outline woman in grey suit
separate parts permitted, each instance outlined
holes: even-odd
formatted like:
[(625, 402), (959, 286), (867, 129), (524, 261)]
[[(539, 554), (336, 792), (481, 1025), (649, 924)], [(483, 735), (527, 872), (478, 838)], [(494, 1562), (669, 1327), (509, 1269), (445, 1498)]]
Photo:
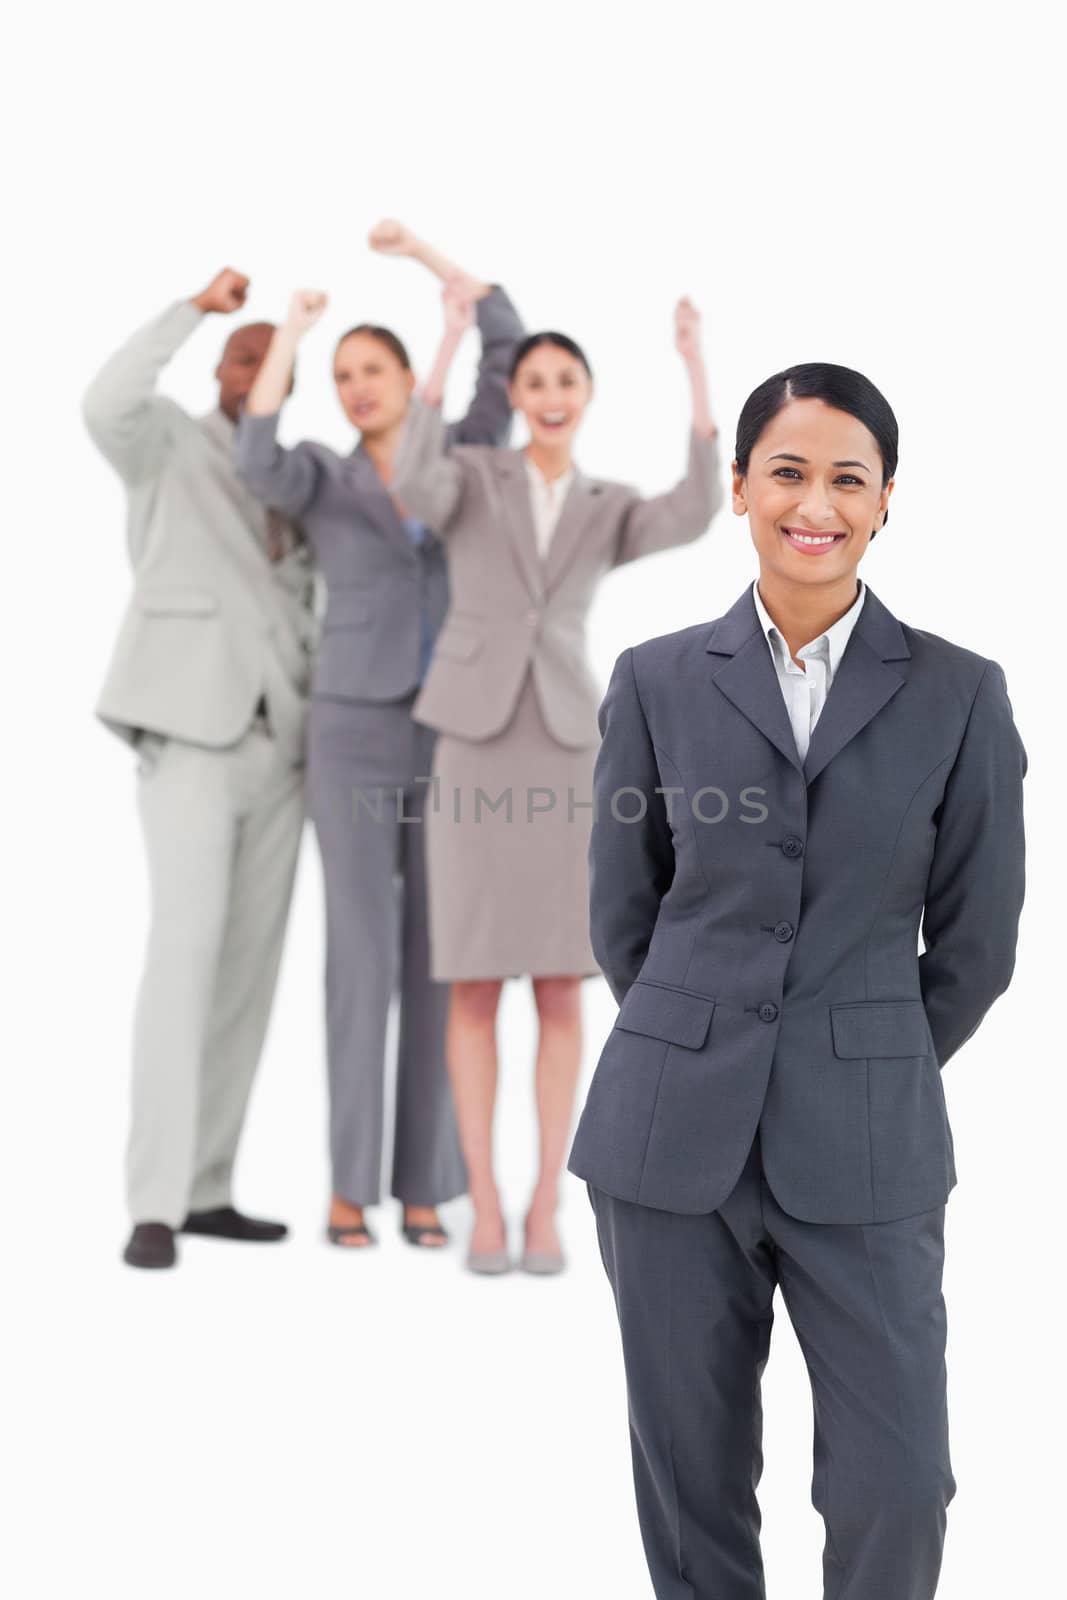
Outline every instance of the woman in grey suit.
[(508, 976), (531, 976), (540, 1024), (536, 1074), (541, 1168), (526, 1218), (522, 1265), (531, 1272), (556, 1272), (564, 1265), (555, 1220), (581, 1054), (580, 981), (599, 971), (588, 937), (587, 857), (598, 695), (585, 659), (584, 621), (600, 578), (614, 566), (700, 537), (721, 502), (715, 429), (708, 404), (697, 313), (687, 300), (676, 308), (676, 341), (690, 379), (693, 408), (687, 474), (671, 492), (647, 500), (620, 484), (587, 477), (574, 465), (573, 443), (593, 390), (589, 365), (576, 343), (559, 333), (539, 333), (521, 343), (511, 364), (509, 395), (528, 425), (530, 441), (523, 451), (472, 445), (449, 451), (439, 409), (445, 374), (471, 312), (460, 291), (445, 291), (449, 325), (435, 369), (410, 415), (393, 482), (401, 503), (442, 532), (448, 551), (453, 601), (413, 716), (440, 733), (434, 764), (435, 795), (427, 820), (433, 977), (453, 982), (446, 1048), (476, 1214), (467, 1263), (474, 1271), (501, 1272), (511, 1264), (491, 1153), (497, 1063), (495, 1021), (502, 984)]
[[(434, 736), (411, 719), (411, 708), (447, 607), (447, 576), (440, 547), (430, 528), (400, 514), (389, 492), (393, 460), (415, 379), (404, 347), (390, 330), (364, 323), (342, 336), (334, 355), (334, 377), (340, 402), (361, 437), (348, 457), (309, 441), (286, 450), (277, 443), (278, 412), (291, 384), (296, 347), (324, 310), (325, 295), (305, 290), (294, 297), (288, 320), (277, 330), (238, 430), (237, 470), (263, 502), (300, 520), (327, 586), (328, 600), (309, 718), (308, 801), (323, 859), (327, 923), (326, 998), (333, 1193), (327, 1235), (336, 1244), (362, 1248), (374, 1242), (363, 1209), (380, 1198), (386, 1025), (398, 948), (400, 1008), (392, 1192), (404, 1205), (404, 1234), (414, 1245), (439, 1246), (447, 1240), (435, 1207), (467, 1187), (444, 1058), (447, 987), (430, 979), (421, 819)], [(523, 330), (506, 294), (465, 274), (395, 222), (373, 230), (373, 247), (419, 259), (442, 278), (461, 283), (476, 307), (483, 348), (474, 398), (466, 415), (449, 429), (449, 440), (490, 446), (506, 437), (511, 413), (505, 387), (512, 351)]]
[(760, 573), (722, 616), (622, 652), (603, 703), (590, 863), (592, 943), (621, 1009), (598, 1063), (568, 1166), (587, 1183), (622, 1335), (636, 1496), (652, 1584), (658, 1599), (761, 1600), (765, 1593), (760, 1547), (761, 1387), (779, 1290), (808, 1367), (814, 1402), (813, 1502), (824, 1521), (825, 1600), (933, 1600), (953, 1491), (946, 1399), (946, 1315), (942, 1289), (945, 1207), (957, 1176), (941, 1072), (1011, 980), (1025, 879), (1023, 784), (1027, 763), (999, 663), (899, 620), (857, 573), (887, 515), (898, 460), (898, 424), (885, 399), (861, 373), (815, 362), (778, 372), (750, 394), (738, 422), (732, 506), (747, 519)]

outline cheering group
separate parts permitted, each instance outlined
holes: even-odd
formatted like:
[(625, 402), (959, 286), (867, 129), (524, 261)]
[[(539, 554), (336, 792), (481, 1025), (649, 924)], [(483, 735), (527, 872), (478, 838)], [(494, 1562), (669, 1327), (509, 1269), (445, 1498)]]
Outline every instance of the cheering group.
[[(365, 1210), (380, 1200), (387, 1017), (391, 996), (400, 993), (392, 1183), (406, 1239), (428, 1249), (447, 1243), (437, 1205), (469, 1191), (476, 1213), (466, 1264), (486, 1274), (512, 1265), (491, 1152), (497, 1072), (496, 1012), (505, 979), (530, 976), (538, 1012), (539, 1175), (525, 1218), (520, 1262), (530, 1272), (555, 1273), (564, 1262), (555, 1219), (581, 1055), (579, 984), (599, 970), (589, 939), (587, 863), (598, 694), (585, 660), (584, 621), (600, 578), (616, 565), (701, 536), (722, 500), (695, 307), (679, 302), (674, 333), (693, 396), (686, 476), (671, 492), (651, 499), (577, 469), (572, 448), (594, 385), (589, 361), (575, 340), (557, 331), (527, 335), (506, 292), (464, 272), (397, 222), (383, 222), (369, 236), (373, 249), (418, 260), (442, 281), (445, 324), (439, 355), (420, 392), (403, 342), (388, 328), (361, 322), (339, 338), (332, 361), (336, 396), (359, 438), (347, 456), (310, 441), (285, 449), (276, 436), (299, 344), (327, 304), (322, 292), (297, 291), (282, 325), (248, 324), (230, 335), (217, 368), (218, 408), (198, 420), (155, 392), (159, 372), (208, 315), (239, 310), (249, 281), (231, 269), (139, 330), (106, 364), (85, 396), (89, 433), (126, 483), (135, 585), (98, 710), (139, 752), (139, 799), (151, 884), (151, 931), (136, 1012), (128, 1183), (131, 1266), (173, 1265), (177, 1231), (261, 1240), (284, 1237), (284, 1226), (244, 1216), (232, 1204), (233, 1162), (275, 986), (305, 808), (313, 820), (323, 862), (327, 927), (326, 998), (332, 1197), (326, 1235), (339, 1247), (364, 1248), (376, 1240)], [(439, 407), (451, 358), (472, 322), (482, 339), (477, 381), (466, 415), (445, 425)], [(521, 413), (530, 439), (523, 450), (506, 447), (513, 413)]]

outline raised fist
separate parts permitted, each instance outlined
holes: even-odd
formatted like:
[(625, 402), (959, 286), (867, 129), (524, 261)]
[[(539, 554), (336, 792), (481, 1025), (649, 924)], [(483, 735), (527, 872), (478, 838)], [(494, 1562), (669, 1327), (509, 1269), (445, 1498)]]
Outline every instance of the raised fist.
[(413, 232), (405, 225), (394, 219), (382, 219), (368, 234), (368, 243), (372, 249), (384, 254), (402, 256), (411, 254), (416, 241)]
[(227, 314), (232, 313), (244, 305), (250, 281), (248, 277), (230, 268), (223, 268), (201, 293), (193, 298), (193, 303), (206, 313), (210, 312)]
[(310, 289), (299, 289), (292, 295), (287, 316), (287, 325), (297, 333), (301, 335), (307, 332), (321, 317), (328, 303), (328, 296), (322, 291)]
[(447, 281), (441, 295), (447, 331), (459, 334), (465, 332), (475, 321), (474, 298), (469, 284), (464, 278), (454, 278)]
[(683, 357), (690, 357), (699, 353), (699, 344), (701, 321), (700, 313), (688, 297), (681, 297), (675, 308), (674, 319), (676, 348)]

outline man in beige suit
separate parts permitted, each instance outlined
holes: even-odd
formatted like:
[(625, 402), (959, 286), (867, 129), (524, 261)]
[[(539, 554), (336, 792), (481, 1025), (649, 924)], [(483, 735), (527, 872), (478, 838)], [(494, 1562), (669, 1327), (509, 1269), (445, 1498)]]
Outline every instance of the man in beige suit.
[(176, 1261), (176, 1230), (263, 1243), (285, 1237), (285, 1226), (245, 1217), (232, 1207), (231, 1184), (237, 1146), (273, 998), (303, 821), (302, 771), (305, 703), (314, 638), (311, 567), (296, 529), (265, 511), (240, 483), (230, 463), (236, 419), (274, 331), (264, 322), (237, 329), (228, 340), (217, 369), (218, 407), (198, 420), (153, 391), (161, 369), (209, 313), (232, 313), (244, 303), (249, 280), (226, 268), (198, 296), (177, 302), (141, 329), (108, 361), (88, 390), (83, 408), (89, 434), (124, 482), (128, 498), (128, 543), (135, 584), (96, 711), (139, 751), (139, 801), (151, 887), (151, 926), (135, 1021), (127, 1188), (133, 1228), (124, 1259), (138, 1267), (169, 1267)]

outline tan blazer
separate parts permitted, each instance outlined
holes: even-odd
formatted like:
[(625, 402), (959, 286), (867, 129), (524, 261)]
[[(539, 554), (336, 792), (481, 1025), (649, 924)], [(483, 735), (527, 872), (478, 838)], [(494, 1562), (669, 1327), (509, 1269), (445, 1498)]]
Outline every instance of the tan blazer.
[(723, 502), (716, 441), (691, 433), (687, 473), (672, 491), (646, 499), (627, 486), (575, 473), (544, 561), (538, 554), (523, 453), (516, 449), (461, 445), (445, 454), (446, 436), (439, 409), (416, 399), (410, 409), (390, 488), (406, 511), (434, 528), (448, 545), (451, 604), (427, 676), (412, 713), (419, 722), (474, 741), (491, 737), (508, 723), (531, 665), (549, 732), (562, 746), (581, 747), (599, 742), (596, 714), (600, 695), (586, 660), (585, 621), (599, 579), (615, 566), (700, 537)]

